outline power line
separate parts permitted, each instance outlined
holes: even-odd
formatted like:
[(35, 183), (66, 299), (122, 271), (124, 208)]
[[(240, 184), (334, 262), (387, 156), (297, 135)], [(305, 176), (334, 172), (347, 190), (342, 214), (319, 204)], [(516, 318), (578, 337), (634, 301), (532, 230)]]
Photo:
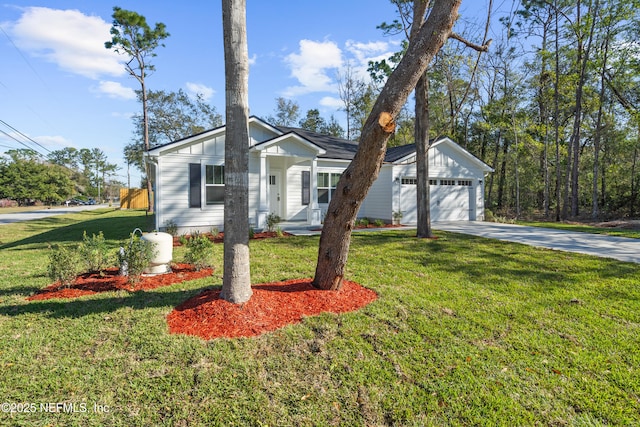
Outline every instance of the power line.
[[(20, 135), (27, 140), (32, 143), (40, 147), (48, 153), (52, 152), (41, 144), (29, 137), (15, 128), (4, 121), (0, 119), (0, 123), (4, 124), (4, 125)], [(5, 132), (2, 132), (6, 135), (19, 142), (23, 145), (26, 146), (31, 149), (31, 147), (29, 147), (25, 144), (23, 142), (19, 141), (14, 137), (10, 135)], [(44, 156), (43, 154), (39, 153), (40, 154)], [(37, 151), (39, 150), (34, 150)]]
[[(0, 133), (1, 133), (12, 139), (25, 147), (29, 150), (36, 152), (39, 156), (44, 157), (43, 154), (25, 144), (25, 143), (19, 140), (12, 135), (0, 129)], [(8, 148), (14, 149), (16, 147), (4, 146)]]

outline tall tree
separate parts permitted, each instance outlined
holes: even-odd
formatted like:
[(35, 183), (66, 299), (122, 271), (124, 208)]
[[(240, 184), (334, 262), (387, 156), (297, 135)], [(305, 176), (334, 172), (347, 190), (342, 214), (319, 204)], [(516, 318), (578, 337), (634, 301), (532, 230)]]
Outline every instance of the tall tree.
[[(151, 147), (184, 138), (222, 125), (222, 116), (217, 112), (215, 107), (205, 102), (201, 95), (191, 96), (179, 88), (178, 92), (156, 91), (148, 90), (147, 97), (148, 139)], [(133, 119), (136, 126), (134, 132), (136, 140), (143, 141), (144, 118), (143, 114), (135, 114)], [(142, 91), (137, 91), (138, 98), (142, 101)]]
[(226, 121), (225, 156), (225, 169), (224, 173), (225, 185), (224, 212), (224, 273), (221, 297), (229, 302), (243, 303), (249, 300), (252, 294), (250, 274), (248, 185), (249, 125), (248, 85), (249, 67), (246, 22), (246, 0), (222, 0), (225, 69)]
[(278, 97), (276, 100), (276, 107), (273, 116), (270, 116), (266, 119), (273, 125), (291, 127), (297, 123), (300, 113), (300, 105), (295, 101), (286, 99), (282, 97)]
[[(417, 226), (416, 235), (420, 238), (432, 238), (430, 211), (430, 193), (428, 159), (430, 123), (429, 118), (429, 78), (426, 69), (418, 80), (415, 90), (415, 121), (414, 138), (416, 149), (416, 171), (417, 183), (416, 187), (417, 219)], [(424, 22), (425, 14), (429, 5), (426, 0), (414, 0), (413, 9), (413, 23), (411, 27), (410, 40), (414, 39), (417, 35)]]
[[(147, 113), (147, 95), (146, 78), (155, 68), (148, 59), (156, 56), (155, 49), (160, 46), (165, 46), (160, 42), (169, 36), (164, 23), (156, 23), (153, 29), (147, 24), (145, 17), (135, 12), (122, 9), (118, 7), (113, 7), (113, 24), (110, 31), (113, 38), (105, 43), (105, 47), (121, 54), (127, 55), (130, 59), (125, 65), (127, 72), (139, 82), (141, 87), (143, 114), (143, 138), (145, 150), (150, 150), (149, 133), (149, 123)], [(150, 180), (148, 166), (145, 162), (145, 173), (147, 177), (147, 186), (149, 201), (149, 212), (154, 212), (154, 201), (152, 191), (152, 184)]]
[(303, 129), (317, 133), (342, 138), (344, 135), (344, 130), (332, 114), (332, 116), (328, 122), (321, 116), (318, 109), (309, 109), (304, 119), (300, 119), (299, 126)]
[(401, 61), (387, 80), (362, 130), (359, 146), (353, 160), (342, 175), (328, 207), (320, 240), (316, 270), (313, 283), (319, 289), (341, 289), (351, 236), (357, 213), (368, 191), (378, 175), (386, 150), (386, 143), (395, 128), (395, 121), (409, 95), (415, 87), (418, 80), (424, 73), (429, 63), (448, 38), (452, 36), (452, 28), (457, 18), (461, 0), (442, 0), (436, 2), (431, 10), (427, 19), (410, 43)]

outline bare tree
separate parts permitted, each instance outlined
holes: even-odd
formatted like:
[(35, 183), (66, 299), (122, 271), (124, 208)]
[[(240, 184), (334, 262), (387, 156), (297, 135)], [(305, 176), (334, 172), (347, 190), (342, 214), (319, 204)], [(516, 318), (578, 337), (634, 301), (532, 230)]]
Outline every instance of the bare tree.
[(452, 28), (457, 18), (461, 0), (440, 0), (435, 3), (426, 20), (409, 44), (407, 51), (398, 65), (387, 80), (362, 130), (359, 147), (353, 160), (342, 175), (328, 207), (320, 240), (317, 265), (313, 285), (319, 288), (336, 290), (341, 288), (350, 244), (351, 234), (357, 213), (368, 191), (378, 175), (386, 150), (386, 143), (395, 128), (395, 121), (409, 95), (433, 58), (447, 40), (453, 35)]
[(363, 97), (367, 87), (366, 83), (362, 79), (358, 79), (351, 64), (352, 63), (347, 63), (343, 71), (339, 73), (337, 77), (339, 96), (344, 106), (343, 108), (346, 114), (347, 132), (347, 139), (355, 140), (356, 138), (354, 127), (354, 110), (359, 99)]
[(249, 300), (252, 294), (250, 274), (248, 194), (249, 115), (248, 96), (248, 83), (249, 67), (246, 22), (246, 0), (222, 0), (225, 68), (226, 118), (225, 160), (224, 178), (225, 182), (224, 213), (224, 273), (221, 297), (229, 302), (243, 303)]

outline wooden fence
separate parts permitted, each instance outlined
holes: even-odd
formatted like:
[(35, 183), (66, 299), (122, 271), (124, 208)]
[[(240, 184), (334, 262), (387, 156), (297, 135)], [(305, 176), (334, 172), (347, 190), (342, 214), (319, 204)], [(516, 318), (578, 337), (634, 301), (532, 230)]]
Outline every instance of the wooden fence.
[(120, 209), (148, 209), (148, 196), (147, 189), (134, 189), (120, 188)]

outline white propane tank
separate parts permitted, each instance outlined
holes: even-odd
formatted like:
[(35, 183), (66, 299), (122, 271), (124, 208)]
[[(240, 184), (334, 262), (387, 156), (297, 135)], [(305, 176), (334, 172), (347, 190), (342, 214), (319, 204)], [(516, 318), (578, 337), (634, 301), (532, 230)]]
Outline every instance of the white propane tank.
[(155, 253), (151, 260), (150, 264), (144, 271), (145, 274), (163, 274), (169, 272), (169, 264), (172, 260), (173, 238), (170, 234), (162, 232), (150, 232), (142, 235), (141, 239), (150, 242)]

